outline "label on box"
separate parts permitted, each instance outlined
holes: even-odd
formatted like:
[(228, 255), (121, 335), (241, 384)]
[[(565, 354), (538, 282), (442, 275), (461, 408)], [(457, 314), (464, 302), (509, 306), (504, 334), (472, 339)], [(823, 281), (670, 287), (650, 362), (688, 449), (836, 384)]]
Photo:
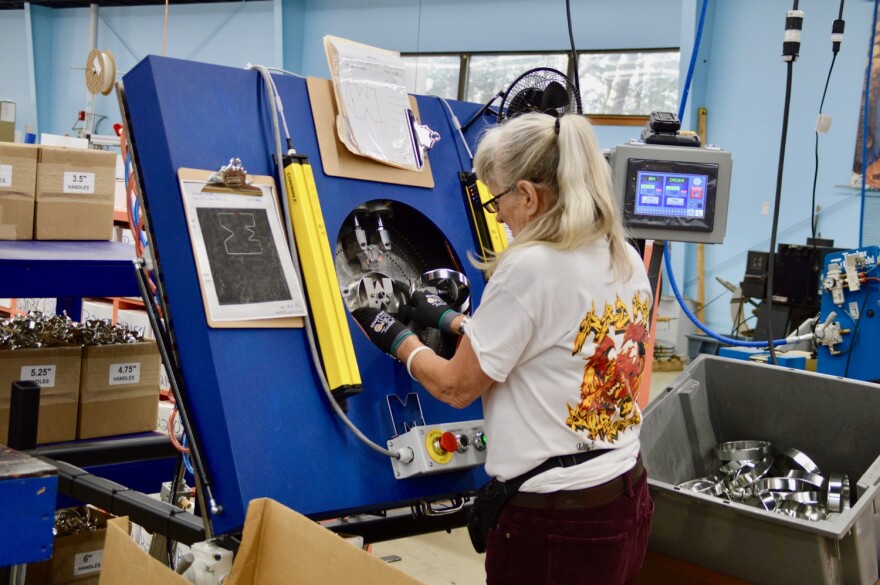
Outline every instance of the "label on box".
[(109, 374), (108, 385), (137, 384), (140, 382), (140, 372), (141, 366), (140, 362), (133, 362), (129, 363), (125, 363), (111, 364)]
[(12, 165), (6, 165), (0, 164), (0, 187), (12, 188), (12, 179), (13, 169)]
[(77, 577), (99, 572), (102, 564), (103, 550), (98, 550), (90, 552), (82, 553), (74, 556), (73, 576)]
[(20, 380), (25, 381), (32, 381), (42, 387), (48, 388), (55, 386), (56, 372), (56, 365), (35, 365), (33, 366), (25, 366), (21, 368)]
[(160, 390), (170, 390), (170, 381), (166, 370), (164, 365), (160, 365), (160, 377), (159, 386)]
[(95, 173), (81, 172), (64, 172), (63, 185), (63, 193), (70, 193), (95, 194)]
[(9, 101), (0, 102), (0, 121), (5, 122), (15, 122), (16, 112), (16, 106), (15, 102)]

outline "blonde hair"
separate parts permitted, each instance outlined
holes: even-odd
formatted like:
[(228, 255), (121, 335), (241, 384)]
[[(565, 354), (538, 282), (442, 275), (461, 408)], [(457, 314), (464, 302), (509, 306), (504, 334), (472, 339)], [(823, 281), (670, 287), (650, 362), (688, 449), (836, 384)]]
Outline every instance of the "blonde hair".
[(627, 280), (632, 272), (626, 249), (626, 235), (614, 201), (610, 169), (598, 145), (590, 122), (583, 116), (571, 114), (557, 118), (541, 113), (529, 113), (509, 120), (488, 130), (481, 140), (474, 160), (475, 172), (482, 181), (510, 188), (522, 180), (539, 183), (557, 197), (544, 213), (527, 224), (504, 252), (492, 258), (471, 261), (490, 276), (507, 251), (531, 245), (542, 244), (563, 250), (573, 249), (603, 238), (607, 240), (611, 253), (610, 268), (613, 276)]

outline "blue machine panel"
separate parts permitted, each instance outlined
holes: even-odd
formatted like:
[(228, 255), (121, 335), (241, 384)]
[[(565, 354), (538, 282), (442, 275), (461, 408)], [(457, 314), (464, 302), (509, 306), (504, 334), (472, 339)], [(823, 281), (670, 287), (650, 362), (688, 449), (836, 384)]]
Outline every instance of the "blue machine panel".
[[(844, 252), (829, 254), (825, 257), (823, 290), (821, 304), (821, 321), (825, 320), (832, 311), (837, 314), (835, 319), (845, 331), (842, 335), (842, 342), (834, 347), (833, 351), (824, 345), (820, 346), (818, 352), (817, 371), (827, 374), (868, 381), (880, 381), (880, 362), (877, 357), (880, 340), (880, 269), (876, 266), (880, 258), (880, 249), (875, 245)], [(847, 281), (849, 276), (859, 282), (857, 290), (853, 290)], [(848, 268), (847, 257), (852, 257)], [(835, 288), (837, 293), (835, 302)]]
[[(216, 500), (224, 511), (211, 519), (215, 533), (221, 534), (241, 528), (249, 500), (268, 496), (312, 517), (328, 517), (454, 495), (475, 489), (487, 479), (481, 469), (396, 481), (389, 460), (358, 441), (331, 409), (317, 379), (302, 329), (211, 329), (207, 325), (176, 174), (180, 167), (215, 170), (237, 155), (250, 174), (274, 175), (272, 126), (264, 87), (257, 72), (150, 56), (124, 76), (125, 94), (136, 160), (143, 184), (154, 252), (159, 264), (175, 345), (182, 364), (185, 398), (196, 437), (200, 442)], [(275, 76), (297, 153), (310, 157), (332, 251), (344, 221), (357, 206), (379, 199), (409, 206), (428, 218), (444, 237), (471, 284), (472, 302), (478, 303), (483, 290), (483, 275), (467, 263), (467, 254), (474, 246), (457, 173), (471, 167), (445, 106), (436, 98), (418, 97), (421, 120), (443, 136), (429, 155), (436, 187), (429, 189), (333, 177), (323, 173), (305, 79)], [(376, 350), (349, 316), (364, 392), (348, 399), (349, 417), (369, 438), (382, 445), (394, 434), (386, 396), (405, 398), (410, 392), (418, 392), (427, 424), (482, 419), (480, 402), (458, 411), (440, 403), (409, 378), (404, 367)], [(456, 115), (466, 120), (479, 106), (455, 102)]]
[(42, 461), (0, 445), (0, 516), (3, 520), (3, 528), (0, 532), (0, 566), (5, 566), (46, 560), (52, 556), (54, 515), (58, 481), (56, 468)]

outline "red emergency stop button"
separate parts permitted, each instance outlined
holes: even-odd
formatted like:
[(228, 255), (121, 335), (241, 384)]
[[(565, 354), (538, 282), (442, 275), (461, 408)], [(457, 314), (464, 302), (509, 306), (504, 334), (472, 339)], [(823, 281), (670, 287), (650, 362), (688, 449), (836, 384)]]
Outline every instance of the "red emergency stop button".
[(444, 432), (441, 436), (439, 440), (439, 444), (441, 449), (445, 452), (449, 453), (454, 452), (458, 449), (458, 442), (454, 433), (448, 432)]

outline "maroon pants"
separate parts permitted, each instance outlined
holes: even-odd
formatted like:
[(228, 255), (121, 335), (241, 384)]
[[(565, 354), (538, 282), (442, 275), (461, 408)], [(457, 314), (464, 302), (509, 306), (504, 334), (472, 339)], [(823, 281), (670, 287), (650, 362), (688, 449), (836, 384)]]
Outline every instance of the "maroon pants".
[(641, 568), (647, 544), (654, 507), (647, 487), (647, 473), (630, 484), (627, 480), (625, 492), (613, 500), (593, 507), (572, 509), (534, 509), (507, 505), (501, 512), (497, 526), (490, 530), (487, 547), (486, 566), (488, 585), (541, 585), (598, 584), (605, 585), (624, 584), (634, 580)]

